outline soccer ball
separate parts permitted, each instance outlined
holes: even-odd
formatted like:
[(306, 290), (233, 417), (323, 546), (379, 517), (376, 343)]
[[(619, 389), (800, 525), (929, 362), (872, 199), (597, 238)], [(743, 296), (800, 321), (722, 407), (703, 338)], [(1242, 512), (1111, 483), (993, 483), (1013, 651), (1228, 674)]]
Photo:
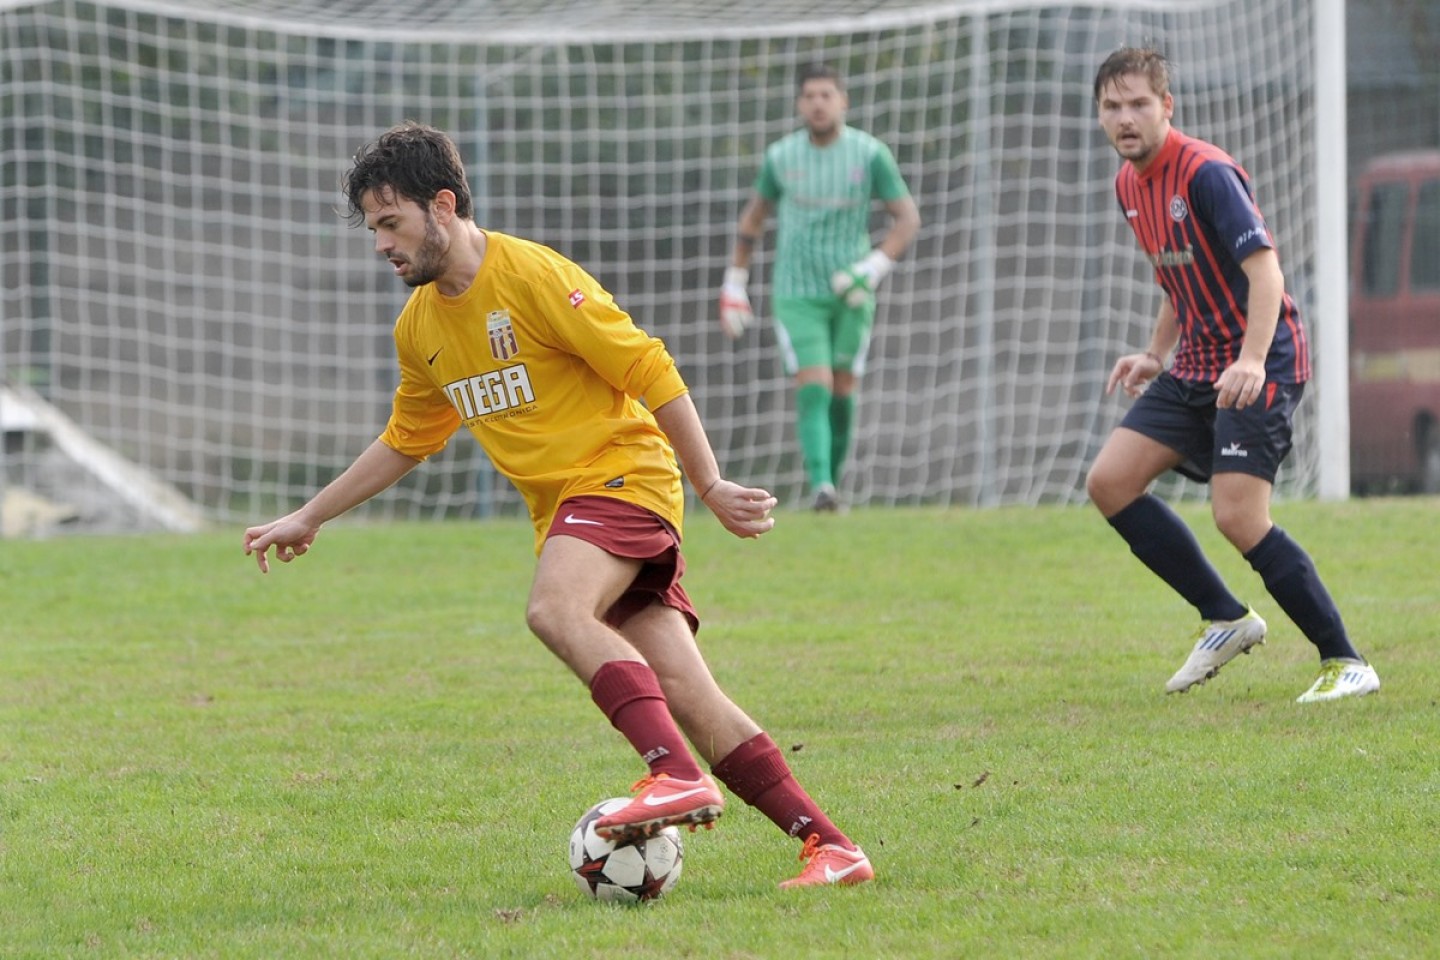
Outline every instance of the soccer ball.
[(621, 809), (630, 802), (630, 798), (613, 798), (596, 804), (584, 813), (573, 828), (569, 842), (569, 864), (578, 888), (590, 899), (611, 902), (635, 902), (655, 899), (672, 889), (682, 874), (683, 846), (679, 831), (674, 827), (666, 827), (651, 838), (618, 844), (597, 835), (594, 830), (595, 821), (611, 812)]

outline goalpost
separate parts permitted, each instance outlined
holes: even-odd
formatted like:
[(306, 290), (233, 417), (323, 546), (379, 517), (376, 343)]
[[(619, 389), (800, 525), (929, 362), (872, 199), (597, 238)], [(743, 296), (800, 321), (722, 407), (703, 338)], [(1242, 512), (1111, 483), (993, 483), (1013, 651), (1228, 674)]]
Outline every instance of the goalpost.
[[(1096, 124), (1089, 84), (1099, 63), (1116, 45), (1155, 41), (1176, 64), (1177, 127), (1221, 144), (1251, 172), (1293, 290), (1307, 314), (1322, 376), (1307, 394), (1281, 495), (1337, 495), (1334, 416), (1344, 417), (1344, 352), (1343, 219), (1343, 61), (1318, 68), (1340, 0), (874, 1), (610, 2), (392, 5), (360, 0), (0, 0), (0, 212), (0, 375), (33, 388), (82, 431), (202, 506), (212, 522), (246, 524), (292, 508), (339, 472), (382, 428), (396, 378), (389, 327), (408, 293), (373, 256), (369, 236), (340, 219), (339, 179), (355, 149), (403, 118), (425, 120), (453, 134), (470, 169), (480, 225), (551, 244), (587, 268), (678, 358), (727, 473), (799, 503), (802, 481), (787, 384), (767, 324), (773, 223), (757, 252), (751, 287), (763, 328), (732, 344), (718, 332), (715, 302), (737, 219), (767, 144), (794, 128), (794, 77), (801, 64), (825, 59), (846, 73), (853, 123), (892, 147), (926, 221), (919, 239), (884, 286), (860, 402), (856, 458), (843, 492), (857, 505), (1081, 502), (1085, 469), (1124, 407), (1101, 391), (1116, 354), (1143, 345), (1160, 295), (1112, 198), (1117, 159)], [(362, 511), (369, 517), (465, 516), (518, 511), (519, 500), (465, 437)], [(0, 456), (6, 482), (26, 484), (42, 466), (23, 440)], [(1203, 496), (1203, 488), (1166, 480), (1175, 496)]]

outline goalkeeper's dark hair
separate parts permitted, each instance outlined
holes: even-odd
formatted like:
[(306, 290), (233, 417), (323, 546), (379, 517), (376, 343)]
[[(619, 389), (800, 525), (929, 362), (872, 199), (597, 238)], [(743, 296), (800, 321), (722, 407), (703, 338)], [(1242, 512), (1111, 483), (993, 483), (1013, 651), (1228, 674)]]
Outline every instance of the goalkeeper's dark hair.
[(388, 130), (375, 141), (364, 146), (355, 154), (352, 167), (343, 178), (342, 189), (348, 201), (347, 219), (355, 226), (364, 222), (363, 198), (368, 191), (391, 189), (397, 196), (426, 206), (443, 189), (455, 194), (455, 214), (464, 219), (473, 219), (473, 202), (464, 167), (454, 142), (444, 133), (432, 127), (413, 121), (407, 121)]
[(838, 90), (843, 93), (845, 89), (843, 78), (838, 69), (827, 64), (818, 62), (805, 65), (797, 73), (797, 94), (803, 91), (805, 84), (812, 80), (827, 80), (832, 81)]
[(1100, 100), (1103, 89), (1112, 82), (1124, 76), (1137, 74), (1145, 76), (1152, 91), (1162, 98), (1170, 92), (1172, 67), (1162, 52), (1152, 46), (1137, 47), (1123, 47), (1110, 54), (1100, 67), (1094, 80), (1094, 95), (1096, 102)]

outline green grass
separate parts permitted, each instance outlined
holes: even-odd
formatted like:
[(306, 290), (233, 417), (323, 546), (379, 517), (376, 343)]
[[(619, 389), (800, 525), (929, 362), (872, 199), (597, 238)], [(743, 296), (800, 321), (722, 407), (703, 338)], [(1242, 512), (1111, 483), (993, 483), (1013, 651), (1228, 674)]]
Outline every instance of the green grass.
[(881, 879), (866, 888), (780, 893), (774, 885), (797, 870), (795, 844), (737, 801), (715, 831), (688, 835), (684, 876), (669, 898), (637, 910), (581, 900), (564, 865), (569, 826), (590, 803), (625, 791), (640, 765), (579, 686), (524, 629), (522, 609), (531, 571), (530, 528), (523, 522), (333, 527), (305, 559), (262, 577), (239, 551), (240, 530), (199, 536), (0, 543), (0, 957), (371, 958), (423, 957), (762, 960), (989, 957), (1432, 957), (1440, 939), (1440, 724), (1435, 499), (1277, 504), (1276, 518), (1309, 548), (1385, 687), (1373, 698), (1301, 707), (1292, 701), (1315, 676), (1316, 656), (1196, 505), (1184, 510), (1231, 584), (1271, 622), (1270, 643), (1188, 696), (1162, 695), (1197, 623), (1091, 510), (858, 511), (842, 518), (789, 512), (763, 541), (737, 542), (701, 513), (690, 521), (687, 582), (706, 620), (700, 639), (723, 686), (776, 736), (803, 783), (872, 856)]

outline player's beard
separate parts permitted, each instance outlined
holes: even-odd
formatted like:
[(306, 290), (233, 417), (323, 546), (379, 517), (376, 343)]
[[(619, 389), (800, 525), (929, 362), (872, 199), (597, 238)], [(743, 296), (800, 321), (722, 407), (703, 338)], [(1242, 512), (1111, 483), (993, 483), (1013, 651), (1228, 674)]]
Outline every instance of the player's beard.
[(433, 282), (443, 275), (446, 265), (447, 249), (444, 242), (444, 237), (430, 212), (426, 211), (426, 224), (425, 235), (414, 256), (408, 259), (411, 269), (403, 278), (407, 286), (420, 287)]
[(810, 136), (813, 141), (821, 143), (827, 143), (834, 139), (838, 133), (841, 122), (837, 117), (819, 119), (807, 118), (807, 125)]
[(1142, 136), (1134, 140), (1114, 143), (1116, 151), (1122, 158), (1130, 161), (1138, 166), (1143, 166), (1154, 156), (1158, 149), (1158, 145), (1147, 142)]
[[(1168, 129), (1162, 125), (1157, 126), (1136, 125), (1123, 130), (1117, 130), (1111, 138), (1112, 145), (1122, 159), (1128, 160), (1139, 169), (1145, 169), (1160, 152), (1166, 141)], [(1126, 133), (1131, 134), (1134, 139), (1126, 140), (1121, 138)]]

